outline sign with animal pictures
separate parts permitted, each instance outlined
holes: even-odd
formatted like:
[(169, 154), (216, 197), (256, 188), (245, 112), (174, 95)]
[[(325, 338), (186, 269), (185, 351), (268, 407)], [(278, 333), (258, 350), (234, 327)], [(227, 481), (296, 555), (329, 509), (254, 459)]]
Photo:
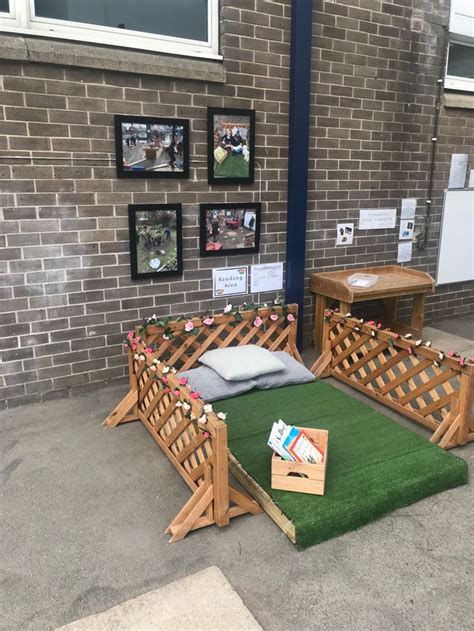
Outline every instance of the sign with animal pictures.
[(141, 279), (153, 277), (162, 277), (182, 274), (182, 209), (180, 204), (160, 205), (129, 205), (129, 231), (130, 241), (131, 275), (132, 279)]
[(225, 256), (233, 254), (246, 254), (255, 253), (259, 251), (261, 203), (238, 204), (228, 203), (226, 204), (202, 204), (200, 208), (200, 249), (202, 257), (215, 256)]
[(115, 118), (115, 132), (117, 177), (122, 178), (189, 178), (189, 124), (188, 120), (151, 117), (129, 116), (117, 116)]
[(249, 110), (218, 108), (208, 108), (208, 183), (213, 184), (250, 183), (254, 182), (255, 148), (255, 110)]

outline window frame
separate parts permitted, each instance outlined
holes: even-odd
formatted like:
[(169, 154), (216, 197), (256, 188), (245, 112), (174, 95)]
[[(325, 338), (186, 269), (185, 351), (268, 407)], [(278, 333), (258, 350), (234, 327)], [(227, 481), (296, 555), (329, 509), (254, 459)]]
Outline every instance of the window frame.
[(453, 44), (472, 48), (474, 54), (474, 39), (468, 42), (464, 39), (460, 39), (452, 36), (449, 37), (448, 48), (446, 57), (446, 61), (444, 85), (445, 89), (469, 92), (474, 92), (474, 78), (464, 77), (456, 75), (448, 75), (448, 69), (450, 46)]
[(158, 52), (175, 55), (221, 60), (223, 56), (219, 55), (219, 0), (208, 0), (207, 22), (208, 26), (208, 42), (202, 41), (97, 25), (38, 17), (34, 13), (34, 0), (10, 0), (10, 13), (0, 13), (0, 32), (14, 33), (72, 41), (79, 43), (84, 42), (137, 50), (144, 52)]

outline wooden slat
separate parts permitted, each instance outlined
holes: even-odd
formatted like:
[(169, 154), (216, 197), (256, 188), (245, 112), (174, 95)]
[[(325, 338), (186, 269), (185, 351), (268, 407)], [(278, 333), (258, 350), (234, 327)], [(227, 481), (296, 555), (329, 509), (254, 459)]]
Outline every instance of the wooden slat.
[(381, 342), (383, 343), (379, 344), (360, 359), (347, 370), (345, 372), (346, 376), (349, 376), (360, 368), (366, 364), (372, 359), (384, 351), (388, 346), (386, 342)]
[(341, 362), (352, 354), (370, 338), (370, 336), (365, 334), (366, 335), (361, 335), (355, 340), (342, 352), (334, 357), (334, 366), (339, 365)]
[(363, 379), (359, 380), (362, 385), (366, 385), (380, 376), (391, 368), (395, 366), (404, 360), (409, 354), (405, 351), (401, 351), (396, 354), (389, 359), (375, 370), (370, 372)]
[[(388, 383), (385, 387), (380, 390), (380, 394), (384, 395), (388, 393), (404, 382), (408, 381), (409, 378), (414, 376), (427, 368), (432, 363), (428, 360), (422, 360), (412, 368), (403, 373), (396, 379)], [(401, 399), (398, 401), (401, 402)]]
[(404, 405), (416, 397), (435, 388), (438, 385), (451, 378), (455, 373), (449, 369), (440, 375), (436, 378), (431, 380), (423, 386), (414, 391), (407, 394), (403, 398), (398, 401), (400, 405)]

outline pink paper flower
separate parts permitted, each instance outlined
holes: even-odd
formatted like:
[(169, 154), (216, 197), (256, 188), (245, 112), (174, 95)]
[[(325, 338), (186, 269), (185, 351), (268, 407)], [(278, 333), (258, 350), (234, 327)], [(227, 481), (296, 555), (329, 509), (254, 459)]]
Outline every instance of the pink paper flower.
[(206, 431), (203, 433), (205, 438), (209, 438), (210, 437), (210, 433)]
[(263, 320), (259, 317), (261, 316), (256, 316), (256, 317), (253, 322), (254, 326), (259, 327), (263, 324)]
[(169, 381), (168, 377), (164, 376), (162, 378), (162, 382), (166, 384), (170, 383), (169, 382)]
[(447, 353), (448, 357), (454, 357), (455, 353), (452, 351), (450, 351)]
[(154, 350), (150, 347), (146, 347), (145, 350), (146, 353), (152, 353), (153, 351)]
[(134, 341), (135, 341), (136, 344), (139, 344), (141, 340), (142, 339), (138, 336), (137, 336)]
[(134, 335), (133, 331), (129, 331), (127, 335), (127, 337), (130, 341), (134, 336)]
[(289, 322), (293, 322), (295, 319), (294, 315), (290, 313), (290, 314), (287, 315), (287, 319)]
[(137, 345), (134, 343), (131, 344), (131, 349), (134, 350), (138, 349), (137, 348)]
[(184, 328), (186, 332), (190, 332), (194, 329), (194, 325), (192, 321), (187, 321)]
[(269, 315), (270, 319), (270, 320), (275, 321), (276, 321), (280, 318), (279, 317), (277, 314), (273, 313)]
[(231, 312), (233, 307), (232, 304), (227, 304), (223, 311), (224, 314), (227, 314)]
[(192, 391), (190, 395), (193, 400), (199, 399), (201, 395), (200, 394), (198, 391)]
[(185, 377), (181, 377), (179, 380), (179, 384), (182, 385), (186, 385), (187, 383), (187, 378)]
[(465, 365), (466, 358), (465, 357), (461, 357), (458, 362), (461, 367), (464, 367)]
[(367, 323), (368, 325), (373, 326), (375, 323), (375, 321), (373, 320), (369, 320)]
[(378, 323), (377, 326), (378, 329), (381, 329), (382, 325), (381, 323)]
[(175, 389), (173, 392), (173, 394), (177, 397), (181, 396), (179, 395), (181, 394), (179, 389)]
[(168, 394), (171, 393), (171, 388), (167, 387), (164, 389), (164, 393)]
[(393, 337), (394, 339), (398, 339), (400, 337), (399, 334), (395, 333), (394, 332)]
[(214, 317), (208, 316), (203, 320), (203, 324), (204, 324), (207, 326), (211, 326), (214, 322)]

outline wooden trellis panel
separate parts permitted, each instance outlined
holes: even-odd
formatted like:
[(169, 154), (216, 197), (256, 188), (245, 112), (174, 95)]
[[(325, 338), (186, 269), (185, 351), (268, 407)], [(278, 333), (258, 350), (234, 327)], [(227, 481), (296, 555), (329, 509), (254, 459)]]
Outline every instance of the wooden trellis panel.
[(443, 357), (437, 349), (401, 337), (389, 331), (379, 330), (375, 327), (332, 312), (326, 319), (324, 327), (324, 352), (313, 367), (313, 372), (321, 376), (332, 376), (355, 388), (423, 425), (433, 431), (432, 442), (438, 442), (441, 447), (450, 448), (474, 440), (474, 427), (471, 408), (473, 377), (473, 366), (460, 366), (456, 358)]
[[(240, 312), (241, 321), (236, 321), (235, 316), (219, 314), (214, 317), (214, 323), (212, 327), (204, 325), (201, 318), (191, 319), (196, 329), (190, 334), (185, 331), (186, 320), (168, 322), (167, 329), (173, 334), (170, 340), (163, 339), (164, 328), (149, 324), (141, 333), (142, 337), (147, 344), (156, 344), (156, 357), (181, 371), (190, 369), (197, 366), (200, 356), (208, 350), (219, 348), (249, 344), (256, 344), (272, 351), (285, 350), (301, 361), (296, 345), (296, 327), (297, 305), (288, 305), (286, 311), (282, 307), (264, 308)], [(262, 321), (261, 326), (255, 326), (254, 321), (257, 315)], [(285, 318), (286, 314), (290, 314), (296, 319), (290, 322)], [(278, 315), (278, 320), (270, 320), (271, 314)]]
[[(228, 473), (227, 425), (212, 412), (208, 414), (206, 425), (200, 425), (197, 419), (202, 415), (204, 402), (200, 399), (193, 399), (187, 385), (180, 385), (178, 375), (170, 370), (166, 374), (168, 381), (168, 390), (163, 387), (162, 379), (166, 370), (171, 367), (181, 371), (196, 366), (201, 355), (209, 349), (253, 343), (271, 350), (285, 350), (300, 359), (295, 343), (297, 306), (291, 305), (285, 309), (279, 307), (240, 312), (238, 318), (232, 315), (217, 315), (213, 327), (204, 325), (200, 318), (193, 319), (195, 330), (191, 333), (185, 333), (185, 321), (175, 321), (167, 323), (166, 332), (172, 332), (171, 339), (163, 339), (165, 329), (153, 325), (136, 329), (142, 340), (133, 352), (129, 350), (129, 368), (130, 390), (104, 422), (105, 428), (112, 428), (124, 422), (140, 420), (193, 492), (192, 496), (167, 529), (173, 542), (180, 540), (191, 530), (214, 524), (225, 527), (231, 518), (248, 512), (254, 514), (262, 511), (253, 499), (229, 485)], [(188, 415), (183, 410), (183, 400), (191, 405)], [(254, 323), (257, 316), (262, 320), (259, 326)]]

